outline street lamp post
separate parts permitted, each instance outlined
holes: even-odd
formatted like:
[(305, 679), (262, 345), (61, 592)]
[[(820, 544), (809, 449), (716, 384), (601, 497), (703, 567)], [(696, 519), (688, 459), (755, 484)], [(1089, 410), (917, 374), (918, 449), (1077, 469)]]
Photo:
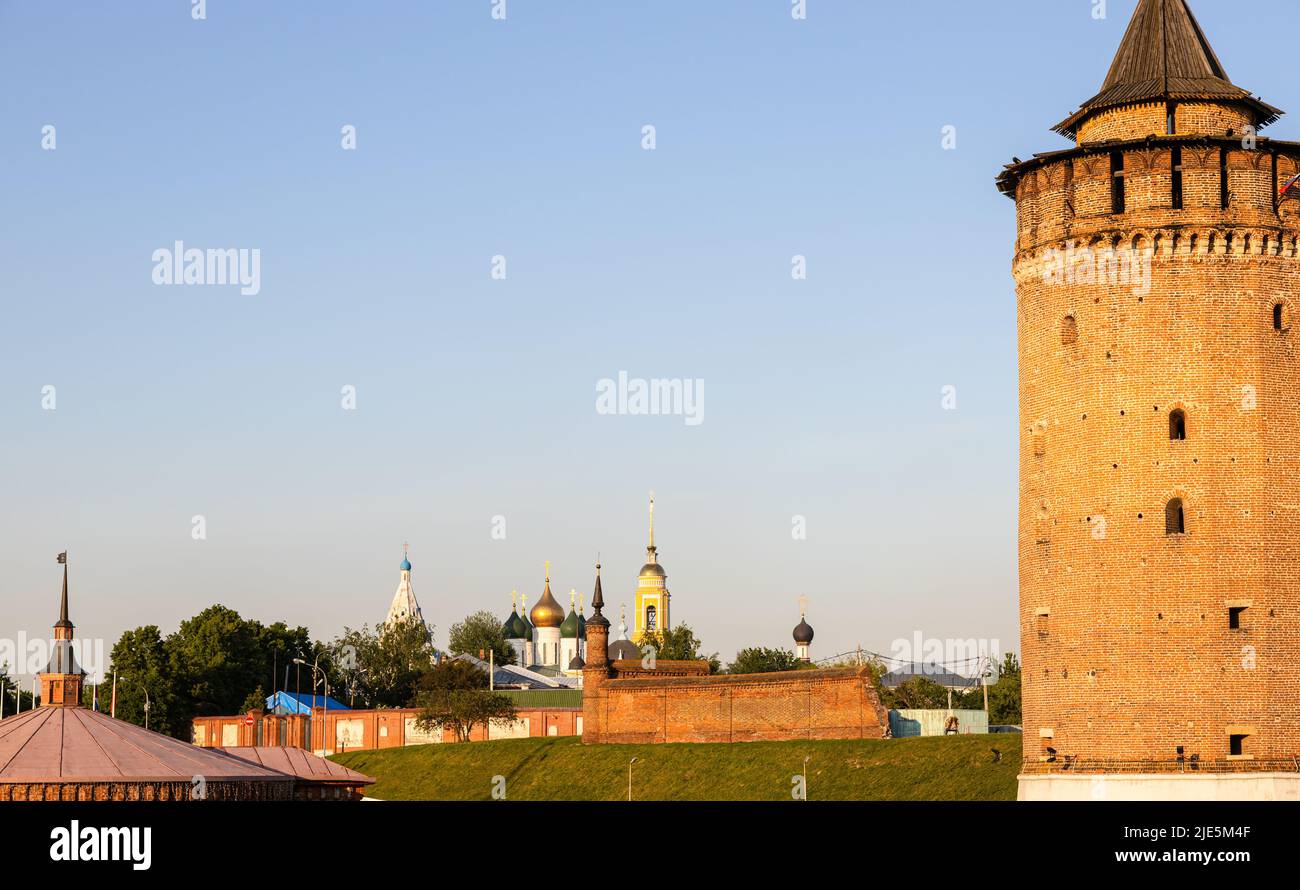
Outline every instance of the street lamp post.
[(811, 756), (805, 756), (803, 759), (803, 798), (806, 802), (808, 799), (807, 766)]
[[(303, 708), (303, 665), (307, 664), (302, 658), (302, 652), (299, 652), (299, 657), (294, 658), (294, 713), (302, 713), (299, 708)], [(312, 711), (307, 711), (307, 750), (312, 751)], [(313, 699), (312, 707), (317, 703)]]
[(637, 762), (638, 758), (634, 757), (629, 761), (628, 772), (628, 802), (632, 801), (632, 765)]
[(323, 687), (323, 697), (321, 741), (321, 753), (323, 757), (326, 752), (326, 742), (328, 707), (328, 677), (324, 670), (319, 667), (319, 654), (315, 662), (309, 665), (302, 659), (294, 659), (295, 663), (309, 666), (312, 671), (312, 705), (311, 712), (313, 716), (316, 705), (316, 674), (320, 672), (320, 682)]
[[(145, 696), (144, 714), (145, 716), (144, 728), (147, 730), (149, 726), (149, 717), (151, 706), (151, 702), (147, 688), (142, 681), (134, 680), (126, 676), (121, 676), (120, 680), (135, 682), (142, 690)], [(118, 678), (115, 674), (115, 685)]]
[(353, 670), (349, 680), (349, 685), (348, 687), (350, 696), (349, 707), (354, 707), (358, 683), (360, 677), (369, 673), (368, 669), (362, 668), (358, 668)]
[[(328, 679), (323, 669), (320, 669), (323, 695), (322, 698), (322, 736), (321, 740), (322, 750), (322, 756), (326, 755), (326, 742), (328, 730)], [(317, 665), (313, 665), (313, 698), (315, 693), (315, 681), (314, 676), (317, 669)], [(316, 661), (319, 662), (319, 655)]]

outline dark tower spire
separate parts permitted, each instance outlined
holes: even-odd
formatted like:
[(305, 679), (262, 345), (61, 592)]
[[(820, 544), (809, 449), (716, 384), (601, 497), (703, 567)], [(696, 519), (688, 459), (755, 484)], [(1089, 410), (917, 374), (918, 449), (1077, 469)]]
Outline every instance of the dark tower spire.
[(1283, 112), (1253, 97), (1251, 93), (1232, 83), (1191, 10), (1186, 0), (1140, 0), (1099, 93), (1053, 129), (1068, 137), (1076, 137), (1083, 122), (1097, 112), (1110, 108), (1138, 103), (1192, 101), (1223, 102), (1246, 106), (1254, 114), (1258, 128), (1273, 123)]
[(587, 625), (595, 625), (606, 628), (609, 628), (609, 621), (602, 614), (604, 603), (600, 574), (601, 565), (597, 562), (596, 567), (596, 576), (592, 600), (593, 614), (592, 618), (587, 620)]
[(67, 552), (65, 551), (58, 555), (57, 560), (63, 567), (63, 574), (61, 600), (59, 618), (54, 626), (72, 628), (73, 626), (69, 618), (68, 595), (68, 583)]

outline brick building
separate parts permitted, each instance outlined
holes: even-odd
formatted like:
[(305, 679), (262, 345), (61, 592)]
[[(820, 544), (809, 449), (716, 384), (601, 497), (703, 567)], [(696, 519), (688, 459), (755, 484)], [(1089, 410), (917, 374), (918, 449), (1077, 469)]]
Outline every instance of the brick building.
[(888, 728), (888, 716), (864, 669), (803, 670), (753, 675), (710, 675), (707, 661), (660, 661), (648, 666), (640, 657), (610, 659), (609, 622), (602, 614), (604, 601), (598, 566), (590, 618), (587, 622), (587, 659), (583, 674), (583, 743), (737, 742), (741, 741), (846, 738), (883, 738)]
[(1019, 536), (1025, 768), (1021, 797), (1300, 797), (1293, 757), (1300, 755), (1300, 556), (1296, 549), (1300, 501), (1300, 358), (1293, 321), (1299, 290), (1300, 193), (1286, 185), (1300, 170), (1300, 145), (1256, 135), (1282, 113), (1230, 81), (1185, 0), (1141, 0), (1099, 94), (1054, 128), (1077, 144), (1006, 166), (997, 183), (1018, 209), (1015, 251), (1021, 422)]
[[(421, 710), (413, 708), (363, 710), (315, 708), (308, 714), (279, 714), (256, 710), (243, 715), (199, 717), (192, 720), (192, 742), (199, 747), (260, 747), (279, 746), (307, 749), (326, 756), (349, 751), (456, 742), (454, 731), (422, 731), (416, 722)], [(581, 735), (583, 731), (582, 690), (549, 689), (545, 690), (497, 690), (513, 700), (517, 716), (515, 723), (474, 727), (470, 741), (528, 737)]]

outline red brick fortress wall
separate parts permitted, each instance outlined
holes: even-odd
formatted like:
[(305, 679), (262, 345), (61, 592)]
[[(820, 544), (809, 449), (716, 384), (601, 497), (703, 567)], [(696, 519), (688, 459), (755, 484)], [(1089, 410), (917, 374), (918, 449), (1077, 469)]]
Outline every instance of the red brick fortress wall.
[[(708, 742), (884, 737), (889, 719), (865, 671), (850, 669), (831, 669), (745, 675), (613, 678), (586, 689), (584, 705), (597, 712), (597, 721), (589, 720), (583, 742), (624, 743)], [(601, 727), (599, 737), (589, 733), (592, 722)]]

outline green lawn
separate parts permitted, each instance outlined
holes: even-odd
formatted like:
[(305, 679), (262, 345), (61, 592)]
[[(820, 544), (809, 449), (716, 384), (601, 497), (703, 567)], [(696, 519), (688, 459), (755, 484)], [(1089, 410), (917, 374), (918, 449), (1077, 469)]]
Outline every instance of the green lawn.
[[(1021, 736), (1008, 734), (893, 739), (648, 745), (582, 745), (579, 737), (541, 738), (417, 746), (379, 751), (359, 751), (334, 756), (334, 760), (380, 780), (366, 793), (383, 800), (490, 800), (493, 776), (505, 776), (507, 800), (626, 800), (629, 759), (633, 758), (633, 797), (644, 800), (791, 800), (792, 776), (800, 772), (807, 755), (809, 800), (1015, 800), (1021, 756)], [(991, 748), (1001, 750), (1001, 762), (995, 763)]]

